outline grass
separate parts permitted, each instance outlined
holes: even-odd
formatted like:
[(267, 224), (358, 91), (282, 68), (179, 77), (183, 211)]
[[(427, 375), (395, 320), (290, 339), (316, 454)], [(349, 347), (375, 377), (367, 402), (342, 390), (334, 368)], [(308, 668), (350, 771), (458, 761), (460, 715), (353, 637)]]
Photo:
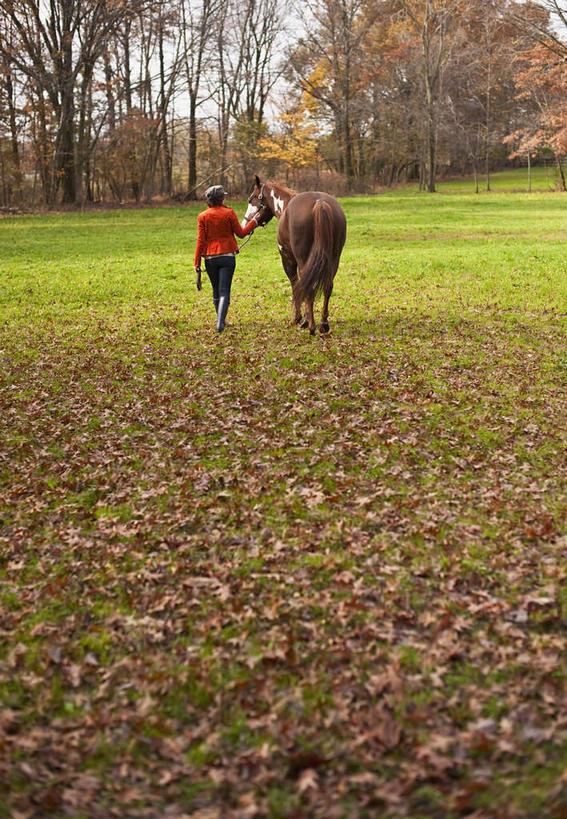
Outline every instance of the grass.
[[(501, 171), (489, 174), (490, 192), (511, 193), (528, 193), (530, 184), (529, 172), (526, 166), (512, 170)], [(559, 191), (561, 187), (557, 168), (554, 163), (548, 163), (543, 166), (536, 166), (531, 168), (531, 192), (544, 192)], [(471, 193), (475, 191), (474, 178), (469, 177), (456, 180), (440, 181), (438, 185), (439, 190), (449, 192), (467, 192)], [(487, 193), (487, 180), (484, 174), (480, 172), (478, 180), (479, 193)]]
[[(0, 221), (0, 631), (0, 815), (257, 816), (561, 816), (566, 806), (565, 645), (567, 302), (564, 196), (552, 193), (480, 193), (455, 182), (431, 196), (411, 190), (343, 200), (349, 233), (331, 304), (331, 335), (312, 338), (290, 324), (290, 292), (277, 257), (274, 224), (257, 233), (239, 256), (227, 331), (216, 335), (209, 288), (194, 290), (192, 262), (197, 207), (16, 217)], [(494, 187), (519, 188), (517, 176), (494, 177)]]

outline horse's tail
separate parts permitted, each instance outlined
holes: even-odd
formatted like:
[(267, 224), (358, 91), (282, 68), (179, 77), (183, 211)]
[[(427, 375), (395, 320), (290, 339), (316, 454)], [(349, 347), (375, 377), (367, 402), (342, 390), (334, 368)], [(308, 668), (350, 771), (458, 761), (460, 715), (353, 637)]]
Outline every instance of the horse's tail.
[(298, 303), (314, 298), (322, 291), (329, 289), (332, 285), (338, 262), (338, 255), (335, 250), (339, 239), (333, 218), (333, 211), (329, 202), (320, 199), (316, 201), (313, 210), (313, 244), (307, 260), (300, 273), (300, 277), (294, 284), (294, 296)]

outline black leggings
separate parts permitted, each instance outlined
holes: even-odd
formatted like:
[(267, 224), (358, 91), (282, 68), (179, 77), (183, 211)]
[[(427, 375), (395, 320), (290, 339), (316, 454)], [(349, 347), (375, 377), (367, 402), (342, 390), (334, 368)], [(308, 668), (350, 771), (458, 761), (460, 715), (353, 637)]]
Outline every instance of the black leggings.
[(236, 261), (234, 256), (226, 255), (221, 255), (205, 259), (205, 267), (211, 283), (213, 292), (213, 300), (216, 308), (220, 299), (225, 296), (227, 307), (230, 302), (230, 295), (232, 279), (234, 274)]

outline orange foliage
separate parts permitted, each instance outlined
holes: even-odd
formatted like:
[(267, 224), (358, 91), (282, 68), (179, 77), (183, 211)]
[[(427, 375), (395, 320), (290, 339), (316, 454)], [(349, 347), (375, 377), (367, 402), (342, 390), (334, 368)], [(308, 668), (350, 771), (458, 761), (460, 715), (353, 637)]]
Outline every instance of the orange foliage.
[(538, 44), (529, 52), (526, 65), (516, 76), (515, 81), (519, 92), (516, 99), (530, 100), (535, 103), (538, 113), (537, 121), (534, 127), (521, 129), (508, 137), (507, 141), (516, 143), (517, 147), (512, 156), (528, 151), (533, 152), (543, 148), (550, 148), (558, 157), (567, 154), (567, 64), (543, 44)]

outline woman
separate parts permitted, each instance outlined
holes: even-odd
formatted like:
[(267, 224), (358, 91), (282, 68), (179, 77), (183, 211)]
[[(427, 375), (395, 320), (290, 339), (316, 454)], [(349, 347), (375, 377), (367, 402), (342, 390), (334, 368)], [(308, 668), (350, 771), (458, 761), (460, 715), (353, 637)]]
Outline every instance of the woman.
[(208, 209), (198, 215), (198, 233), (194, 264), (197, 288), (201, 291), (201, 258), (205, 257), (205, 267), (213, 288), (213, 302), (217, 316), (217, 329), (219, 333), (223, 331), (230, 301), (231, 284), (235, 268), (235, 255), (239, 249), (233, 234), (241, 238), (253, 232), (258, 223), (252, 218), (243, 229), (234, 210), (224, 205), (225, 191), (221, 185), (208, 187), (205, 193)]

